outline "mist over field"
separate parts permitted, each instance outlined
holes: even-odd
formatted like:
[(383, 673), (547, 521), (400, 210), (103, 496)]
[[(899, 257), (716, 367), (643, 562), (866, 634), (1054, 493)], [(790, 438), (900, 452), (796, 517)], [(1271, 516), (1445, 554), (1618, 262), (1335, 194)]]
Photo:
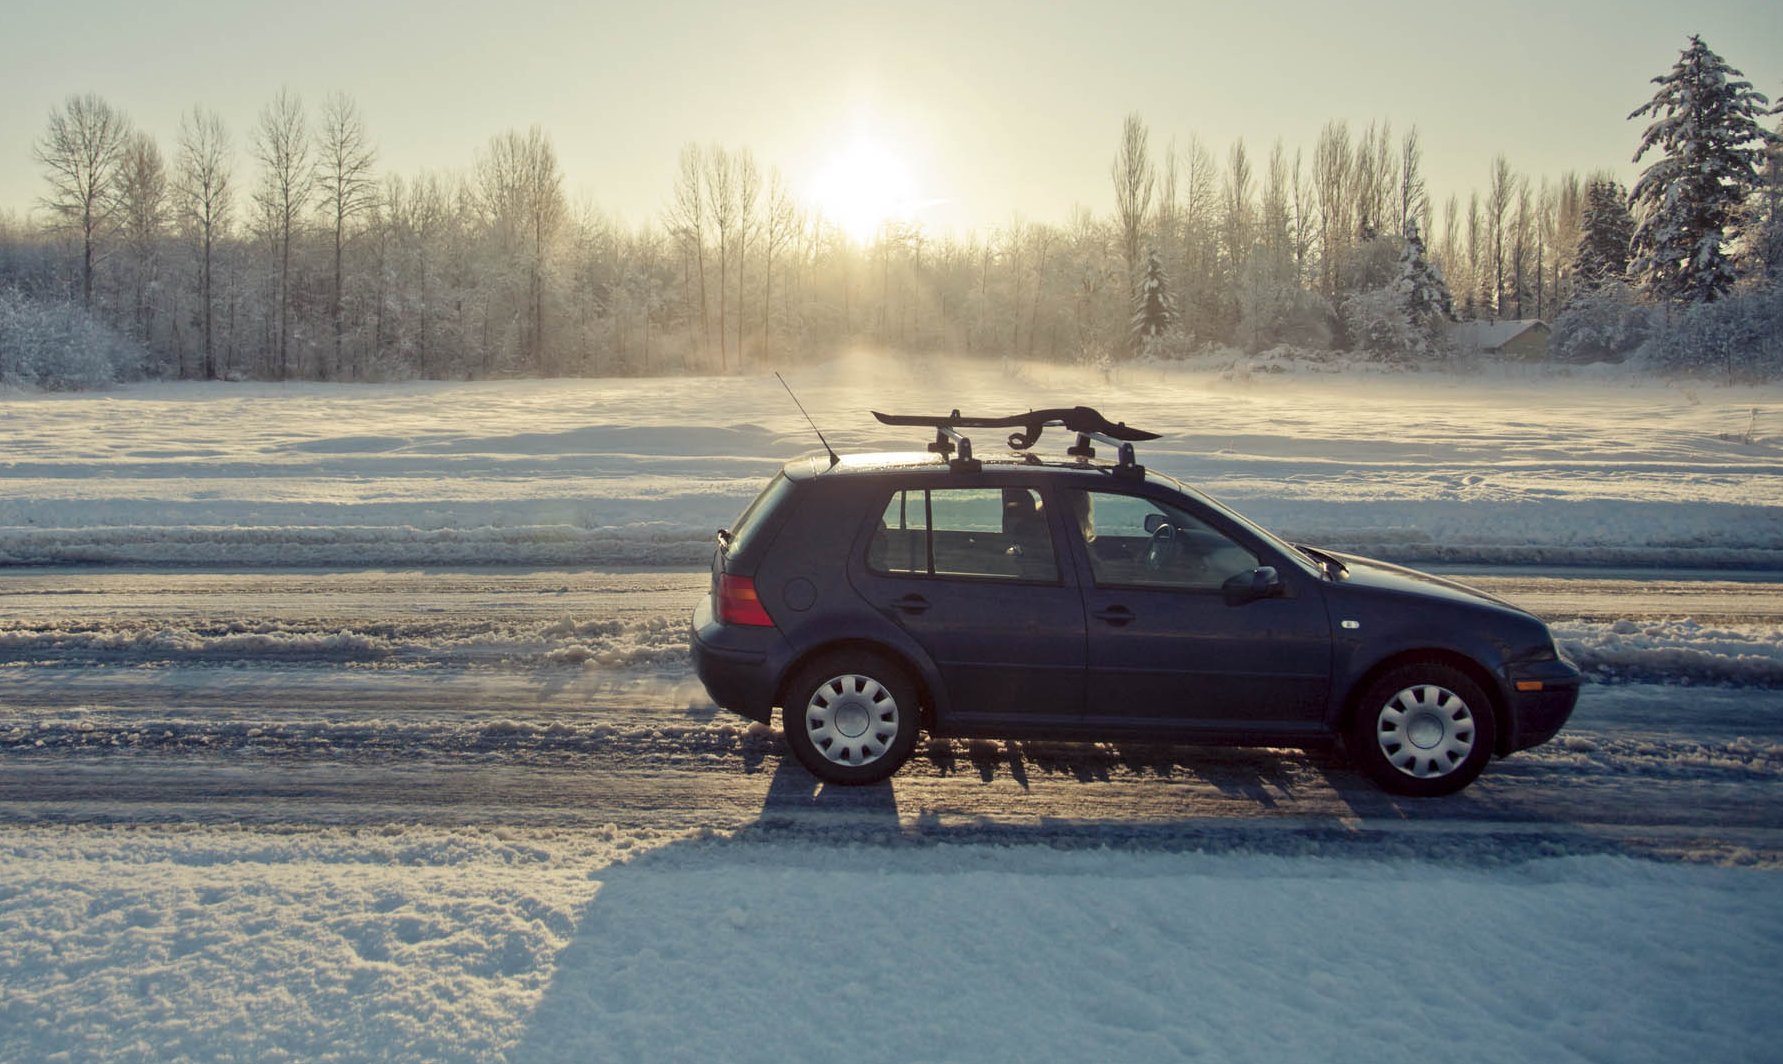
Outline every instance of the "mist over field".
[[(0, 560), (14, 564), (401, 565), (409, 564), (700, 565), (710, 554), (713, 530), (729, 524), (781, 463), (821, 448), (809, 425), (774, 376), (746, 376), (365, 385), (154, 384), (4, 404)], [(1125, 365), (1112, 371), (1037, 363), (856, 353), (787, 374), (830, 444), (845, 452), (920, 449), (923, 435), (878, 424), (869, 412), (1002, 414), (1083, 403), (1163, 436), (1139, 449), (1147, 467), (1187, 480), (1292, 537), (1399, 560), (1758, 568), (1783, 566), (1783, 411), (1775, 386), (1680, 391), (1618, 366), (1568, 377), (1529, 367), (1466, 375), (1401, 373), (1359, 362), (1318, 369), (1231, 357)], [(995, 433), (977, 443), (986, 455), (1002, 447)]]

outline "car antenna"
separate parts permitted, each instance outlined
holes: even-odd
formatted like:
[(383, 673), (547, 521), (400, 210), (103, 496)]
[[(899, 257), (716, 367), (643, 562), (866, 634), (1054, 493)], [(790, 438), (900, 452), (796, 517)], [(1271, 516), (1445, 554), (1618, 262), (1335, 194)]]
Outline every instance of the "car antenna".
[(808, 413), (799, 401), (788, 384), (777, 370), (773, 372), (776, 377), (787, 391), (802, 415), (804, 415), (826, 451), (830, 460), (830, 468), (838, 464), (840, 459), (827, 442), (822, 433)]

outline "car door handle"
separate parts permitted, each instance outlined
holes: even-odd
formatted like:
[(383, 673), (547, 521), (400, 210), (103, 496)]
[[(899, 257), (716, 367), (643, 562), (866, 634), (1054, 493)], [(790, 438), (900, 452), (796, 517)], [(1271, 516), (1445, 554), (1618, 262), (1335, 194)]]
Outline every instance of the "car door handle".
[(1092, 612), (1093, 616), (1113, 626), (1123, 626), (1135, 619), (1135, 614), (1127, 607), (1116, 605)]
[(930, 603), (922, 595), (913, 593), (894, 600), (891, 604), (893, 608), (906, 613), (919, 614), (929, 609)]

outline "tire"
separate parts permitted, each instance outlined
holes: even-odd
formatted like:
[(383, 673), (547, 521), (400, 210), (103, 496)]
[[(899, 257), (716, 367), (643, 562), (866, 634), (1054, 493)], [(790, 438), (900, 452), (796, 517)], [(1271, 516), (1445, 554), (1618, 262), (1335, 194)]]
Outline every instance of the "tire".
[(813, 775), (829, 784), (858, 785), (876, 783), (892, 776), (913, 752), (921, 723), (916, 686), (902, 668), (883, 655), (865, 649), (826, 654), (802, 667), (788, 686), (783, 711), (784, 736), (791, 750)]
[(1435, 663), (1415, 663), (1394, 668), (1367, 685), (1356, 703), (1344, 736), (1350, 759), (1384, 791), (1412, 797), (1433, 797), (1457, 793), (1476, 779), (1492, 756), (1496, 730), (1493, 705), (1479, 685), (1458, 669)]

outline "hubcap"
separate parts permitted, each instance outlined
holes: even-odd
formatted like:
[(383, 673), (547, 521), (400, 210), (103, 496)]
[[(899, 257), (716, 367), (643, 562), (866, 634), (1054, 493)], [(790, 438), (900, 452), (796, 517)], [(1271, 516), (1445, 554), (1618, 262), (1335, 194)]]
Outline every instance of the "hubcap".
[(1441, 777), (1457, 769), (1472, 751), (1476, 735), (1474, 719), (1467, 703), (1456, 693), (1437, 685), (1417, 685), (1400, 690), (1381, 707), (1377, 718), (1377, 738), (1381, 751), (1391, 765), (1404, 774), (1417, 778)]
[(900, 709), (890, 690), (872, 677), (858, 674), (844, 674), (832, 678), (819, 685), (808, 703), (805, 714), (807, 733), (813, 745), (829, 761), (839, 764), (857, 766), (874, 762), (886, 753), (898, 730)]

